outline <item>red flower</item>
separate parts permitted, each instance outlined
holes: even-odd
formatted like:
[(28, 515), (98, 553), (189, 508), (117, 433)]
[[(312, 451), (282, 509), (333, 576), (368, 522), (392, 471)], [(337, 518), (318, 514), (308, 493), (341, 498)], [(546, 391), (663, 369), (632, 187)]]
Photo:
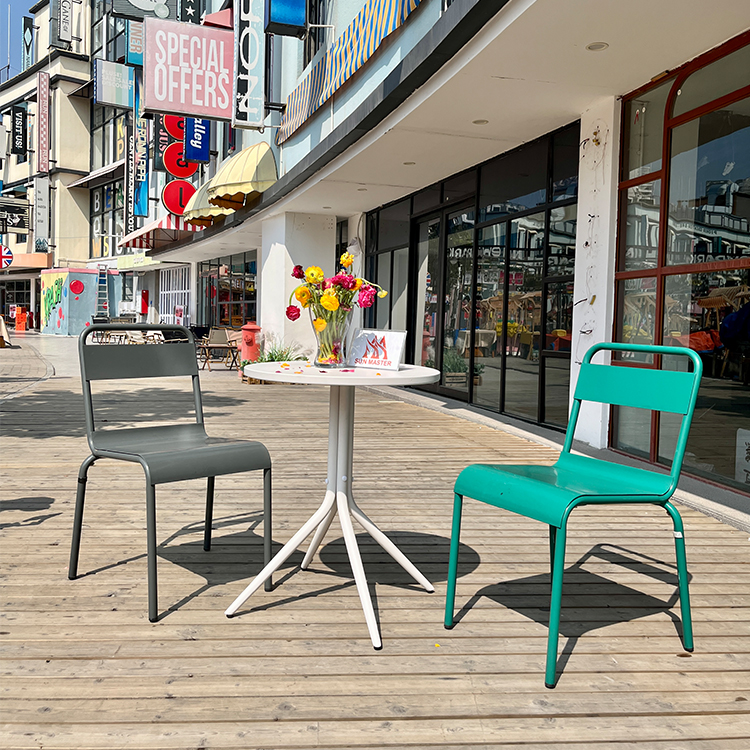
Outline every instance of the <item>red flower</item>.
[(297, 320), (300, 316), (300, 309), (293, 305), (289, 305), (286, 310), (286, 314), (287, 318), (293, 321)]
[(291, 275), (295, 278), (300, 279), (304, 279), (305, 275), (303, 267), (300, 265), (295, 265)]
[(361, 308), (368, 308), (373, 305), (376, 295), (376, 291), (374, 287), (368, 285), (362, 287), (359, 292), (358, 299), (358, 303)]

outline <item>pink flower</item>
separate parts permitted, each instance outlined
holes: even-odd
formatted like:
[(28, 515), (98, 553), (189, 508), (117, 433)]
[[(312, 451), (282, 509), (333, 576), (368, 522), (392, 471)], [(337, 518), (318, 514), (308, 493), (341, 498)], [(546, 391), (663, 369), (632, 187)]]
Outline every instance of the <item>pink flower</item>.
[(305, 273), (303, 267), (300, 265), (295, 265), (291, 275), (295, 278), (300, 279), (305, 279)]
[(376, 291), (374, 287), (368, 285), (362, 287), (359, 292), (358, 303), (361, 308), (368, 308), (372, 306), (376, 297)]
[(289, 305), (286, 310), (286, 315), (289, 320), (293, 321), (297, 320), (300, 316), (300, 309), (293, 305)]
[(345, 273), (340, 273), (330, 279), (333, 285), (337, 285), (345, 289), (349, 290), (353, 290), (356, 283), (356, 279), (349, 274)]

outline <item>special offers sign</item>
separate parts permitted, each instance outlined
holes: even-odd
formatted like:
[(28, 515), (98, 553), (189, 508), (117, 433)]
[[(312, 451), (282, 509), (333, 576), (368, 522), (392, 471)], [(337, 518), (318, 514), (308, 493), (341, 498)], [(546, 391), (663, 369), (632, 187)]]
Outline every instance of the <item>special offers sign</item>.
[(213, 27), (147, 18), (145, 24), (144, 84), (145, 88), (145, 110), (154, 112), (182, 114), (231, 121), (233, 112), (232, 90), (234, 75), (234, 36), (232, 31)]

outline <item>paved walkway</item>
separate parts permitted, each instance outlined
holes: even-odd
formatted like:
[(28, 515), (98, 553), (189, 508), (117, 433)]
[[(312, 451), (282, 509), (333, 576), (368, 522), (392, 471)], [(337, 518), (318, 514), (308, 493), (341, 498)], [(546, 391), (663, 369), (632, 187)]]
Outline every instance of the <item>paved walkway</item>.
[(43, 338), (37, 334), (11, 334), (11, 346), (0, 347), (0, 400), (14, 396), (53, 374), (54, 368), (40, 353), (38, 349), (32, 342)]

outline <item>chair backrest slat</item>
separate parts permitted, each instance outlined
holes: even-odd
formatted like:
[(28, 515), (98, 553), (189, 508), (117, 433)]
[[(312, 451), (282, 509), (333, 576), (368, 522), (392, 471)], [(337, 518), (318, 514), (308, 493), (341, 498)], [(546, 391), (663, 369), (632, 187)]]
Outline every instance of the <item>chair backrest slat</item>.
[(578, 378), (574, 398), (582, 400), (681, 414), (687, 414), (695, 381), (695, 376), (690, 372), (647, 369), (609, 365), (597, 365), (589, 363), (582, 365)]
[(168, 344), (144, 344), (140, 345), (114, 344), (91, 345), (83, 347), (83, 371), (87, 380), (109, 380), (139, 378), (181, 376), (191, 376), (197, 373), (197, 363), (194, 343), (172, 342)]

